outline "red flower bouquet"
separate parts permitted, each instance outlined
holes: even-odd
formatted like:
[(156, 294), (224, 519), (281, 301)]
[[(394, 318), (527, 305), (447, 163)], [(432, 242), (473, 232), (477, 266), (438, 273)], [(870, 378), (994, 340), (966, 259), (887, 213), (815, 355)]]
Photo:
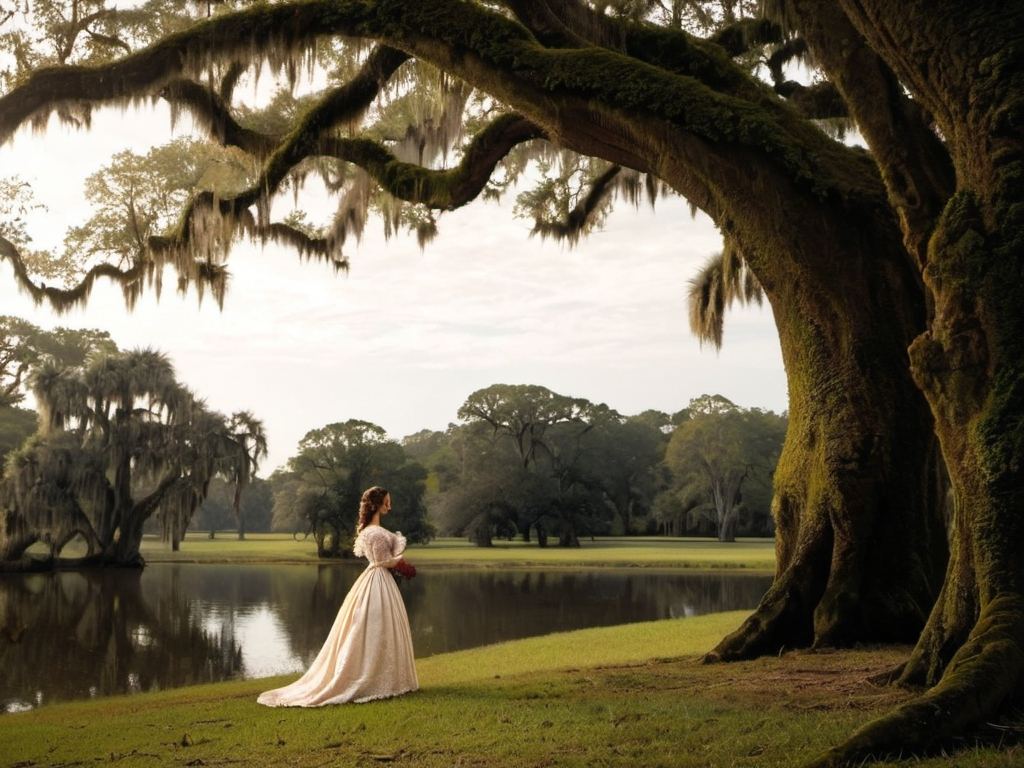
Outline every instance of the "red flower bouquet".
[(400, 582), (404, 579), (411, 579), (415, 576), (417, 572), (414, 566), (403, 559), (399, 559), (396, 564), (389, 569), (396, 581)]

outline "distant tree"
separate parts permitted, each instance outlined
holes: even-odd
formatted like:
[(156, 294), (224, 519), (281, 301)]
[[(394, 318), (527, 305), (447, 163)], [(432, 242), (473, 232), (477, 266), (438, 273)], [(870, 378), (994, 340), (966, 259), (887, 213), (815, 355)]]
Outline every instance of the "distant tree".
[[(29, 372), (45, 358), (55, 361), (57, 365), (81, 366), (90, 354), (114, 353), (118, 349), (107, 332), (88, 329), (77, 330), (58, 327), (48, 332), (23, 319), (0, 314), (0, 476), (4, 473), (4, 458), (27, 439), (37, 429), (37, 413), (22, 407), (27, 393), (26, 383)], [(1, 195), (4, 182), (0, 182)]]
[(494, 537), (514, 538), (527, 505), (523, 501), (528, 494), (531, 476), (522, 466), (520, 457), (510, 441), (496, 436), (490, 426), (482, 422), (471, 422), (466, 424), (451, 426), (446, 436), (446, 461), (435, 469), (441, 476), (438, 494), (430, 500), (431, 515), (442, 532), (449, 535), (464, 536), (479, 546), (491, 546)]
[(0, 405), (0, 476), (4, 475), (4, 465), (6, 456), (24, 443), (26, 439), (36, 431), (38, 426), (38, 417), (35, 411), (8, 405)]
[(652, 505), (652, 518), (659, 528), (665, 535), (674, 536), (685, 534), (688, 511), (687, 505), (675, 489), (665, 489), (656, 496)]
[[(343, 423), (334, 423), (307, 433), (299, 443), (299, 453), (288, 461), (288, 474), (275, 479), (275, 519), (298, 515), (303, 519), (305, 532), (315, 537), (319, 557), (350, 557), (360, 497), (365, 488), (375, 485), (387, 487), (392, 497), (393, 510), (387, 521), (390, 528), (402, 531), (410, 542), (426, 542), (433, 536), (422, 499), (427, 471), (407, 455), (399, 443), (389, 438), (381, 427), (366, 421), (351, 419)], [(276, 510), (279, 504), (289, 506), (288, 512)]]
[(721, 395), (712, 395), (704, 394), (691, 400), (687, 407), (671, 415), (671, 424), (677, 426), (687, 421), (695, 415), (702, 414), (712, 414), (732, 411), (738, 408), (733, 402)]
[(429, 459), (444, 449), (447, 443), (446, 432), (424, 429), (402, 439), (400, 444), (409, 456), (421, 462)]
[(235, 523), (234, 517), (231, 507), (231, 498), (232, 492), (222, 480), (213, 479), (210, 484), (207, 495), (199, 507), (190, 524), (190, 529), (207, 531), (209, 539), (215, 539), (217, 531), (223, 531), (234, 527)]
[(106, 331), (87, 329), (76, 330), (60, 327), (47, 331), (21, 318), (0, 314), (0, 406), (10, 406), (22, 403), (27, 392), (25, 386), (28, 372), (45, 357), (49, 357), (58, 365), (71, 367), (82, 365), (90, 354), (115, 353), (117, 346)]
[(231, 507), (237, 526), (239, 540), (245, 539), (246, 518), (242, 510), (243, 493), (255, 476), (259, 466), (258, 461), (267, 455), (268, 445), (262, 422), (249, 411), (240, 411), (232, 414), (228, 422), (228, 430), (231, 442), (238, 447), (237, 460), (226, 468), (227, 478), (233, 488)]
[(265, 532), (271, 530), (273, 499), (269, 481), (259, 478), (254, 478), (244, 486), (241, 494), (239, 511), (237, 517), (234, 508), (236, 486), (222, 478), (216, 477), (211, 480), (207, 496), (200, 506), (192, 522), (192, 529), (208, 531), (209, 538), (214, 538), (217, 531), (236, 529), (239, 523), (239, 518), (244, 521), (245, 530), (252, 532)]
[(31, 365), (40, 358), (32, 339), (39, 333), (35, 326), (19, 318), (8, 316), (0, 316), (0, 406), (15, 406), (22, 402), (25, 396), (24, 382)]
[(424, 466), (427, 472), (425, 500), (429, 510), (430, 504), (428, 500), (439, 492), (450, 474), (453, 458), (450, 448), (449, 433), (425, 429), (402, 439), (401, 445), (409, 456)]
[(663, 433), (671, 432), (673, 424), (672, 416), (665, 412), (653, 409), (648, 409), (636, 415), (628, 418), (632, 422), (643, 424), (655, 429)]
[[(662, 433), (645, 425), (624, 426), (627, 420), (609, 407), (562, 395), (541, 386), (496, 384), (472, 393), (457, 413), (466, 423), (450, 433), (460, 438), (459, 493), (449, 492), (445, 508), (450, 520), (452, 499), (472, 489), (473, 504), (461, 504), (463, 518), (472, 512), (474, 539), (483, 544), (510, 518), (527, 542), (534, 530), (539, 545), (546, 546), (549, 534), (557, 534), (560, 546), (579, 546), (579, 535), (608, 532), (616, 509), (628, 519), (636, 509), (643, 459), (634, 460), (624, 454), (639, 447), (630, 444), (625, 434), (637, 430), (660, 442)], [(480, 530), (481, 521), (490, 521), (487, 534)]]
[(293, 472), (283, 468), (278, 468), (270, 476), (267, 481), (272, 495), (272, 513), (271, 530), (277, 532), (286, 532), (296, 534), (308, 530), (308, 523), (302, 513), (299, 501), (303, 485), (299, 477)]
[(546, 450), (544, 442), (545, 435), (550, 428), (558, 424), (579, 423), (590, 405), (588, 401), (560, 395), (542, 386), (496, 384), (472, 393), (458, 410), (458, 418), (467, 421), (477, 420), (488, 424), (496, 435), (503, 435), (512, 441), (522, 466), (526, 468), (537, 459), (538, 450)]
[(662, 461), (669, 436), (663, 430), (669, 423), (669, 415), (654, 411), (647, 411), (637, 416), (622, 418), (612, 410), (605, 418), (592, 418), (592, 428), (586, 435), (587, 450), (582, 462), (589, 484), (600, 492), (617, 515), (622, 533), (627, 534), (639, 532), (648, 518), (655, 496), (665, 483)]
[[(742, 490), (745, 482), (756, 475), (771, 477), (785, 437), (786, 419), (757, 409), (743, 410), (723, 399), (716, 401), (705, 399), (694, 400), (688, 409), (691, 416), (676, 428), (668, 444), (665, 460), (676, 481), (676, 494), (686, 507), (708, 516), (715, 524), (719, 541), (734, 541), (739, 514), (742, 507)], [(704, 408), (711, 401), (715, 407)]]
[(8, 473), (0, 484), (0, 502), (5, 512), (0, 530), (0, 562), (16, 561), (36, 540), (49, 543), (51, 562), (71, 539), (81, 535), (88, 547), (87, 561), (100, 564), (140, 566), (144, 563), (139, 551), (144, 523), (154, 515), (164, 535), (176, 548), (192, 516), (205, 497), (211, 479), (217, 475), (238, 480), (253, 460), (248, 447), (236, 440), (225, 417), (206, 408), (176, 377), (168, 357), (152, 350), (142, 349), (124, 353), (94, 357), (83, 367), (61, 367), (48, 358), (32, 371), (30, 384), (40, 406), (40, 431), (8, 459)]

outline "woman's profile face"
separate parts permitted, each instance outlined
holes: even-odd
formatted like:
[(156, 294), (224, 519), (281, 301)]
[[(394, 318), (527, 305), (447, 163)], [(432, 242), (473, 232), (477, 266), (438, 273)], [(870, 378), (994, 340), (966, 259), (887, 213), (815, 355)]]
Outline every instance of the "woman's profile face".
[(385, 515), (389, 513), (391, 508), (391, 503), (390, 494), (386, 494), (381, 504), (379, 509), (381, 516)]

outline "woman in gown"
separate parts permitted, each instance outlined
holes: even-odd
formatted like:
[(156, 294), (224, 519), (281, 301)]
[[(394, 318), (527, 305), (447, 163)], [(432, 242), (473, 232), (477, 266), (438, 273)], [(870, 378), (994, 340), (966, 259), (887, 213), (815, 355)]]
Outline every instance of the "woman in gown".
[(409, 622), (400, 591), (388, 568), (396, 564), (406, 546), (406, 537), (382, 528), (379, 519), (390, 511), (390, 497), (385, 489), (375, 486), (364, 492), (360, 505), (354, 554), (367, 557), (369, 564), (347, 594), (327, 639), (317, 657), (304, 675), (290, 685), (263, 693), (258, 698), (258, 703), (270, 706), (299, 706), (308, 707), (351, 702), (355, 703), (396, 696), (418, 689)]

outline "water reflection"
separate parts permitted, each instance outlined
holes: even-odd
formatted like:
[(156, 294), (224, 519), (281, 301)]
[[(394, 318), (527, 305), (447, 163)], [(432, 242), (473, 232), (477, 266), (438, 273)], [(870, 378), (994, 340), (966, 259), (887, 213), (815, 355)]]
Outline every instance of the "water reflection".
[(7, 712), (50, 702), (160, 689), (231, 678), (242, 670), (242, 653), (227, 623), (211, 633), (203, 624), (202, 616), (191, 608), (188, 587), (175, 569), (163, 573), (159, 584), (137, 571), (95, 571), (0, 577), (0, 701)]
[[(343, 597), (361, 569), (358, 563), (309, 566), (151, 565), (144, 572), (114, 571), (0, 576), (0, 711), (15, 711), (50, 702), (177, 687), (202, 682), (298, 672), (309, 665), (327, 635)], [(770, 583), (770, 578), (737, 574), (621, 571), (424, 570), (416, 579), (403, 585), (417, 657), (551, 632), (754, 607)]]

